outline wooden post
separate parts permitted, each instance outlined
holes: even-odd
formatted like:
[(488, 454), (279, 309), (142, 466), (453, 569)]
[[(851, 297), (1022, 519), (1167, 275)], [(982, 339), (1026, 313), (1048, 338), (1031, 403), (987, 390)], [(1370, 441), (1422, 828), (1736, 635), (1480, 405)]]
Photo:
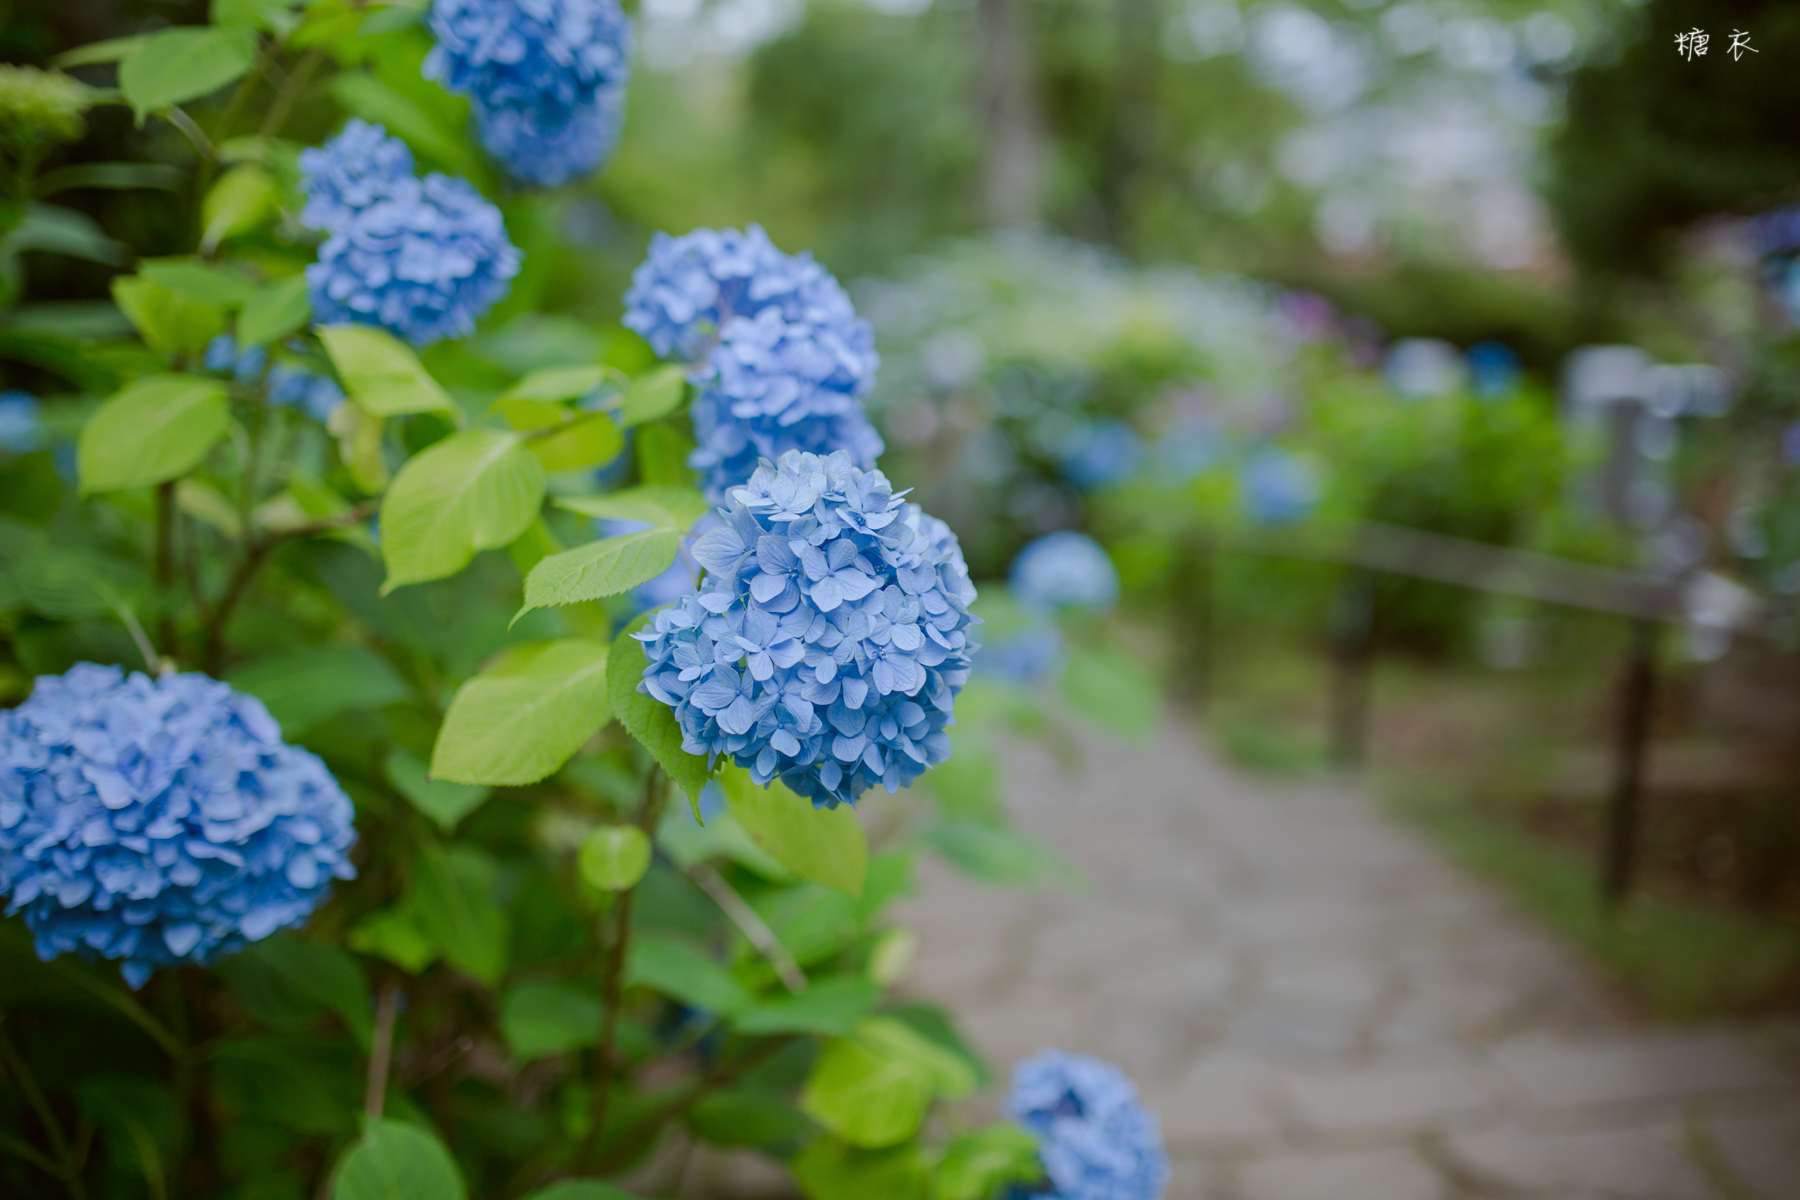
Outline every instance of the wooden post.
[(1632, 620), (1629, 644), (1620, 690), (1614, 780), (1607, 810), (1603, 843), (1602, 896), (1608, 909), (1616, 909), (1628, 896), (1633, 880), (1643, 797), (1645, 769), (1655, 686), (1655, 656), (1659, 623), (1648, 617), (1639, 617)]
[(1371, 573), (1358, 571), (1346, 577), (1334, 598), (1331, 625), (1330, 761), (1338, 767), (1359, 768), (1367, 759), (1371, 680), (1374, 655), (1374, 581)]

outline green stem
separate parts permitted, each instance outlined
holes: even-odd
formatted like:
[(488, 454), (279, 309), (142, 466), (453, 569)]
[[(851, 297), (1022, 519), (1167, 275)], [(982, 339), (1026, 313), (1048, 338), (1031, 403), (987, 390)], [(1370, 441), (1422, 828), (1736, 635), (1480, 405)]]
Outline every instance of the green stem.
[(63, 1180), (73, 1200), (85, 1200), (85, 1193), (79, 1177), (80, 1159), (85, 1157), (85, 1145), (79, 1158), (65, 1135), (61, 1125), (28, 1065), (18, 1053), (0, 1024), (0, 1062), (15, 1079), (41, 1124), (59, 1165), (52, 1165), (49, 1157), (37, 1153), (21, 1140), (7, 1148), (42, 1167)]
[(391, 979), (383, 988), (378, 1001), (374, 1035), (371, 1048), (365, 1096), (365, 1115), (371, 1119), (379, 1119), (383, 1114), (390, 1070), (392, 1049), (400, 997), (400, 987)]
[(258, 137), (269, 138), (275, 136), (281, 129), (304, 88), (323, 61), (327, 49), (322, 44), (311, 49), (301, 59), (280, 89), (259, 130)]

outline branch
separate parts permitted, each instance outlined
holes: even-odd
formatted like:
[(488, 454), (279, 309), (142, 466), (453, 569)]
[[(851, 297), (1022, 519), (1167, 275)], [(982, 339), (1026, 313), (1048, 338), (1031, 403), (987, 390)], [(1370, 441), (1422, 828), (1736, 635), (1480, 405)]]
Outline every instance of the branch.
[(804, 992), (808, 985), (806, 976), (769, 926), (711, 865), (703, 863), (686, 872), (718, 905), (769, 963), (787, 990), (794, 995)]
[(382, 990), (378, 1000), (373, 1043), (371, 1048), (365, 1097), (365, 1115), (371, 1119), (378, 1119), (383, 1115), (390, 1068), (392, 1049), (400, 997), (399, 985), (390, 980)]

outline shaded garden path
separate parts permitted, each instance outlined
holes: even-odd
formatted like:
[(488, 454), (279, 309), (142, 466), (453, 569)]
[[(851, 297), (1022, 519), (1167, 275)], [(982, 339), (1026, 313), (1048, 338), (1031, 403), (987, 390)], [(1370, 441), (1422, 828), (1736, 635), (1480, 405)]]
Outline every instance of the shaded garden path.
[(907, 989), (950, 1006), (999, 1072), (1047, 1044), (1121, 1062), (1158, 1110), (1175, 1165), (1168, 1200), (1612, 1200), (1797, 1200), (1800, 1196), (1800, 1021), (1668, 1030), (1634, 1020), (1574, 955), (1347, 785), (1268, 783), (1231, 773), (1171, 728), (1147, 747), (1084, 741), (1079, 770), (1065, 771), (1039, 746), (1010, 749), (1007, 803), (1022, 828), (1056, 845), (1088, 873), (1089, 894), (987, 889), (932, 863), (898, 917), (921, 933), (921, 952)]

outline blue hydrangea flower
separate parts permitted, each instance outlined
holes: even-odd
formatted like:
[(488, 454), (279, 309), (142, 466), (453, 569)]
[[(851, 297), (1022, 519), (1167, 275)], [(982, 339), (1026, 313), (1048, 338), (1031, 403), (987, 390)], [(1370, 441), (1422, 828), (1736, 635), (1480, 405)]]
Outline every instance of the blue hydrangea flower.
[(554, 187), (594, 171), (611, 155), (623, 128), (624, 91), (612, 88), (568, 110), (516, 105), (493, 106), (478, 97), (473, 104), (477, 133), (485, 149), (515, 181), (537, 187)]
[[(302, 411), (324, 423), (347, 398), (335, 381), (326, 376), (289, 363), (278, 363), (268, 369), (265, 381), (270, 402)], [(262, 346), (251, 346), (239, 353), (232, 334), (220, 334), (209, 342), (202, 361), (207, 369), (231, 375), (240, 383), (251, 384), (262, 378), (268, 355)]]
[(15, 453), (25, 453), (38, 447), (41, 432), (39, 422), (40, 401), (34, 396), (21, 390), (7, 390), (0, 393), (0, 449)]
[(1496, 398), (1508, 395), (1517, 390), (1523, 369), (1520, 357), (1508, 346), (1498, 341), (1484, 341), (1471, 347), (1466, 355), (1473, 389), (1478, 396), (1485, 398)]
[(1085, 490), (1115, 485), (1128, 479), (1136, 469), (1142, 449), (1141, 439), (1131, 427), (1118, 420), (1104, 419), (1086, 423), (1072, 433), (1061, 448), (1060, 464), (1063, 475), (1077, 487)]
[(1089, 536), (1066, 529), (1046, 535), (1027, 544), (1014, 559), (1010, 573), (1011, 590), (1022, 605), (1041, 610), (1075, 608), (1104, 612), (1117, 602), (1119, 587), (1117, 572), (1105, 550)]
[(695, 364), (688, 377), (702, 390), (693, 407), (697, 448), (689, 463), (703, 472), (703, 489), (712, 503), (723, 504), (728, 491), (746, 480), (762, 458), (776, 459), (792, 449), (821, 455), (843, 450), (859, 468), (871, 469), (885, 446), (861, 407), (879, 366), (871, 326), (859, 318), (840, 284), (806, 252), (790, 256), (776, 248), (759, 225), (742, 231), (699, 229), (677, 238), (659, 232), (626, 295), (625, 325), (643, 335), (657, 353)]
[(652, 626), (639, 634), (648, 662), (638, 689), (674, 709), (688, 753), (730, 757), (763, 785), (777, 778), (822, 808), (850, 802), (879, 782), (892, 793), (947, 757), (954, 700), (969, 676), (973, 590), (957, 541), (947, 526), (895, 494), (881, 472), (861, 470), (841, 451), (826, 457), (792, 451), (762, 466), (735, 492), (722, 524), (697, 540), (693, 555), (707, 572), (698, 592), (657, 613)]
[(424, 60), (424, 76), (472, 99), (478, 133), (486, 150), (519, 182), (553, 187), (595, 169), (612, 150), (620, 131), (633, 42), (630, 20), (614, 0), (435, 0), (428, 22), (438, 43)]
[(1055, 624), (1047, 620), (1036, 620), (1004, 636), (989, 638), (981, 647), (974, 664), (975, 672), (980, 676), (1020, 687), (1036, 687), (1051, 680), (1063, 660), (1065, 648), (1063, 636)]
[(40, 677), (28, 701), (0, 716), (0, 891), (9, 894), (8, 914), (22, 913), (44, 961), (69, 952), (121, 960), (124, 977), (136, 988), (160, 965), (211, 963), (283, 928), (298, 926), (324, 900), (331, 881), (355, 876), (346, 854), (356, 839), (351, 803), (316, 755), (282, 743), (279, 729), (261, 702), (199, 673), (150, 677), (84, 662), (61, 676)]
[(1169, 1180), (1169, 1166), (1155, 1114), (1140, 1103), (1131, 1080), (1117, 1067), (1093, 1058), (1047, 1050), (1015, 1066), (1012, 1089), (1006, 1105), (1007, 1114), (1039, 1140), (1039, 1155), (1049, 1181), (1048, 1195), (1056, 1200), (1159, 1200)]
[(304, 149), (298, 157), (302, 176), (300, 189), (307, 198), (301, 213), (302, 224), (317, 230), (334, 230), (359, 212), (390, 196), (397, 183), (414, 177), (414, 159), (409, 147), (400, 138), (389, 136), (383, 127), (352, 118), (338, 135), (322, 147)]
[(520, 251), (509, 242), (500, 212), (466, 181), (434, 173), (420, 179), (409, 176), (390, 180), (386, 191), (369, 204), (324, 226), (329, 235), (305, 273), (315, 320), (322, 324), (357, 322), (378, 325), (417, 346), (472, 333), (477, 319), (505, 295), (520, 266)]
[(1320, 499), (1321, 488), (1319, 479), (1307, 462), (1276, 446), (1265, 446), (1251, 455), (1240, 470), (1239, 481), (1243, 503), (1252, 520), (1261, 524), (1287, 524), (1304, 519)]

